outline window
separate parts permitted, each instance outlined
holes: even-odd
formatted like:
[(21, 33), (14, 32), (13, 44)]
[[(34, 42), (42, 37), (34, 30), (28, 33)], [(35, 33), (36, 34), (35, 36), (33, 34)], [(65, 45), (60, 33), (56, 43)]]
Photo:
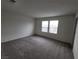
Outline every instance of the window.
[(42, 32), (47, 32), (57, 34), (58, 24), (58, 20), (51, 20), (47, 21), (42, 21), (42, 30), (41, 28)]
[(42, 32), (48, 32), (48, 21), (42, 21)]
[(54, 21), (50, 21), (49, 28), (49, 33), (52, 33), (57, 34), (58, 24), (58, 20), (52, 20)]

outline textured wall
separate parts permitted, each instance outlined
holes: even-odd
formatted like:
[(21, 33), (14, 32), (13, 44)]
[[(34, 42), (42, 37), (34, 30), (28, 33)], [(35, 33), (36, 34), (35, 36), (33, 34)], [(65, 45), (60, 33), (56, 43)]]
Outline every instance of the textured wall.
[[(36, 23), (35, 30), (36, 28), (35, 33), (41, 35), (48, 37), (53, 38), (57, 40), (64, 41), (62, 42), (67, 42), (72, 44), (73, 39), (72, 41), (73, 36), (74, 28), (75, 23), (74, 16), (62, 16), (58, 17), (50, 17), (38, 18), (36, 19)], [(58, 34), (56, 34), (50, 33), (52, 34), (48, 33), (41, 32), (40, 28), (41, 30), (41, 21), (43, 20), (59, 20), (58, 30)]]
[(2, 16), (1, 23), (2, 21), (1, 26), (2, 32), (1, 30), (2, 34), (1, 32), (2, 35), (1, 38), (2, 36), (1, 41), (4, 42), (9, 41), (15, 39), (28, 36), (33, 34), (34, 26), (34, 20), (32, 18), (25, 16), (22, 14), (17, 12), (17, 14), (15, 11), (11, 10), (7, 10), (3, 11), (2, 9), (2, 14), (1, 18)]

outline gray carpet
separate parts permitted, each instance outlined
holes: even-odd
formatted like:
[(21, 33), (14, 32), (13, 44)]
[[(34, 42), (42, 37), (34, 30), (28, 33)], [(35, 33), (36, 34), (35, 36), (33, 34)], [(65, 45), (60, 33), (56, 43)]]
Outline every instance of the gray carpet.
[(32, 37), (27, 37), (15, 40), (4, 43), (1, 44), (1, 52), (2, 56), (1, 54), (2, 57), (0, 58), (5, 59), (73, 59), (73, 56), (71, 48), (69, 48), (67, 44), (65, 44), (52, 40), (42, 37), (36, 36), (30, 36)]

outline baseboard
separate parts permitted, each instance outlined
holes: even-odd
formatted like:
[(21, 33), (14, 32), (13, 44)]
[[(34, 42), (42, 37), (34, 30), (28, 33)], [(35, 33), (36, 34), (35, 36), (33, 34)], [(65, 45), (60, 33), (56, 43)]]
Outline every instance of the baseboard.
[(53, 40), (59, 42), (66, 44), (71, 48), (72, 48), (71, 44), (66, 42), (61, 41), (51, 38), (44, 36), (37, 34), (32, 34), (32, 35), (24, 37), (19, 38), (12, 40), (4, 42), (0, 42), (2, 43), (0, 44), (5, 43), (18, 40), (19, 39), (24, 38), (28, 37), (26, 38), (33, 36), (38, 36), (50, 39), (51, 40)]
[(1, 42), (1, 44), (6, 43), (17, 40), (22, 38), (29, 37), (33, 36), (34, 34), (27, 36), (15, 39), (3, 42)]
[(38, 36), (46, 38), (59, 42), (66, 44), (71, 48), (72, 48), (72, 45), (69, 43), (61, 41), (51, 38), (44, 36), (38, 34), (34, 34), (34, 36)]

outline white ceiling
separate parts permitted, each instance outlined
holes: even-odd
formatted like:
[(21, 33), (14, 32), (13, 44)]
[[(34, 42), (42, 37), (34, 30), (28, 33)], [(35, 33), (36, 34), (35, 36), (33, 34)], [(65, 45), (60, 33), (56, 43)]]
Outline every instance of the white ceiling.
[(19, 12), (25, 15), (27, 15), (31, 17), (43, 17), (56, 16), (66, 15), (75, 14), (77, 11), (77, 7), (78, 1), (76, 0), (16, 0), (16, 4), (12, 3), (7, 0), (2, 0), (2, 11), (6, 10), (10, 10), (8, 11), (13, 10), (15, 12)]

